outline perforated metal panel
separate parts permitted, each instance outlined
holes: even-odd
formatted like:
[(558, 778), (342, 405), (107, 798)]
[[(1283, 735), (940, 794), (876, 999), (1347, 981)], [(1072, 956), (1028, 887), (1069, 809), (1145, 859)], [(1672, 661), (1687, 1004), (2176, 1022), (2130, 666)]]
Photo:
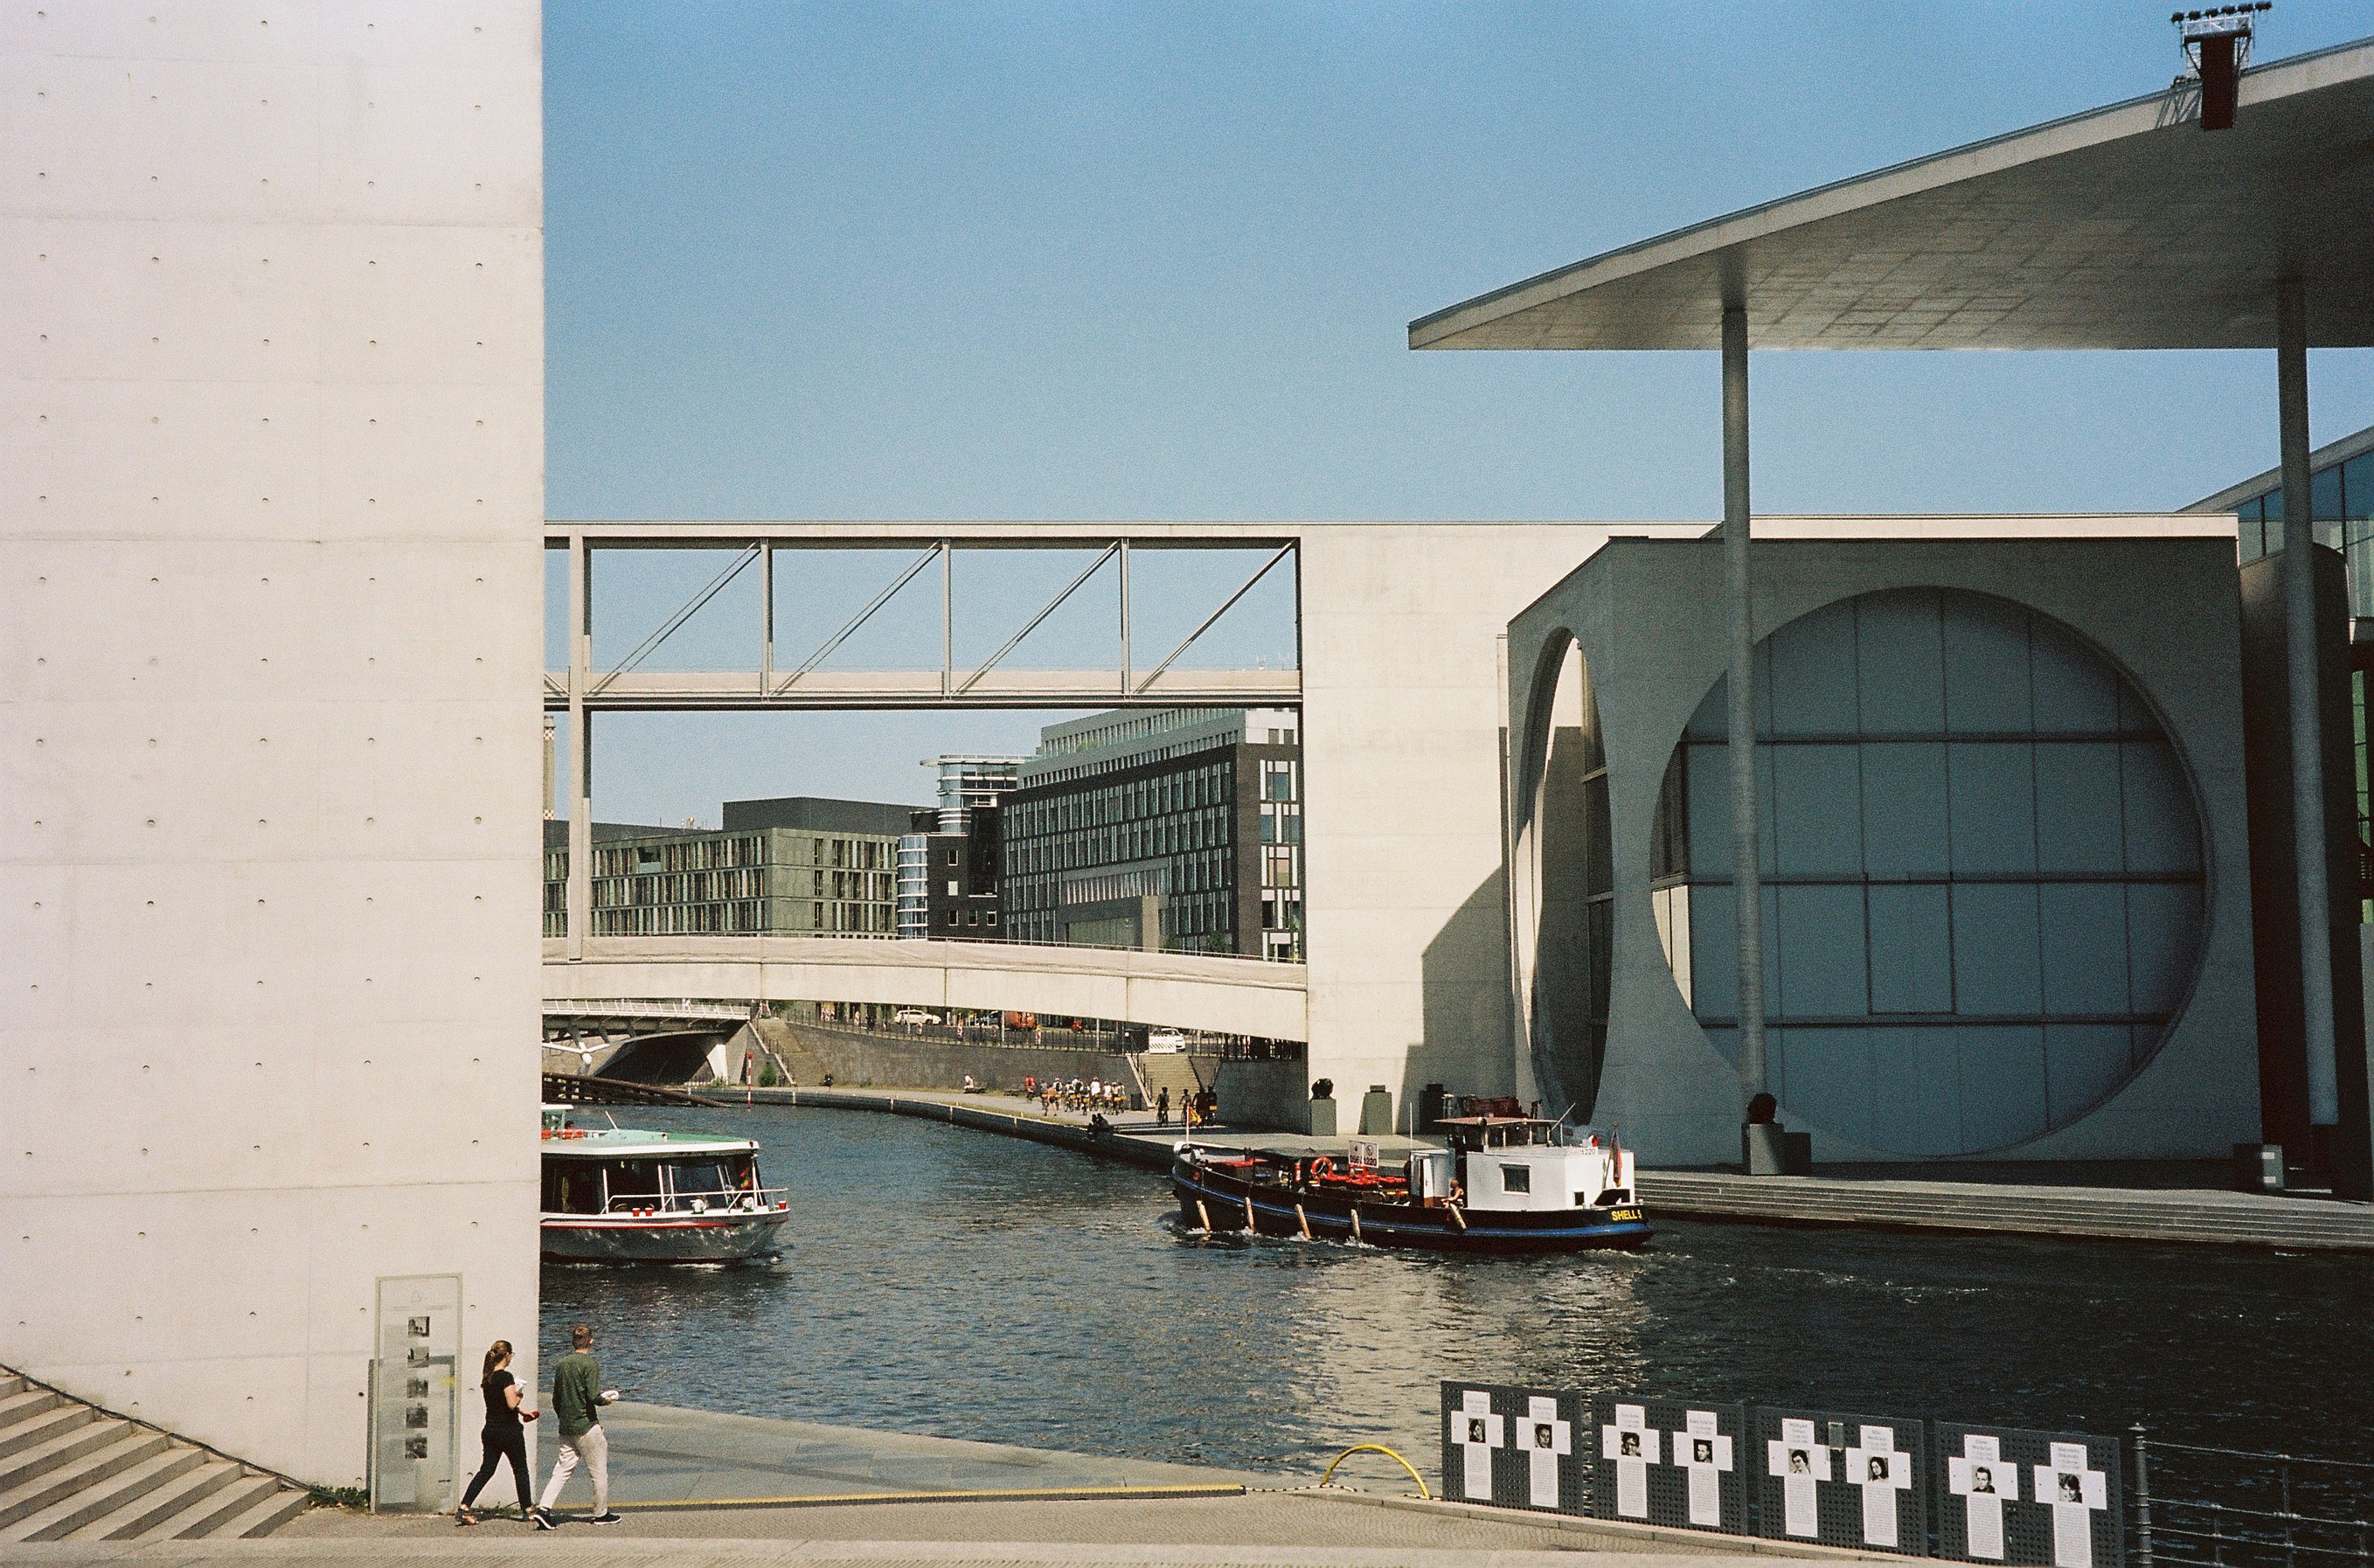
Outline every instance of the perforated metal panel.
[(1446, 1381), (1442, 1385), (1442, 1491), (1446, 1498), (1578, 1515), (1586, 1511), (1587, 1402), (1576, 1393)]
[(1592, 1511), (1594, 1516), (1739, 1534), (1747, 1533), (1747, 1412), (1745, 1407), (1603, 1396), (1592, 1401)]
[(1771, 1538), (1804, 1539), (1835, 1546), (1927, 1555), (1928, 1453), (1923, 1422), (1845, 1413), (1757, 1407), (1753, 1412), (1753, 1442), (1745, 1461), (1756, 1476), (1758, 1504), (1757, 1533)]
[(2122, 1449), (2117, 1438), (1933, 1422), (1933, 1465), (1938, 1485), (1937, 1556), (1960, 1560), (2070, 1568), (2121, 1568), (2123, 1562)]

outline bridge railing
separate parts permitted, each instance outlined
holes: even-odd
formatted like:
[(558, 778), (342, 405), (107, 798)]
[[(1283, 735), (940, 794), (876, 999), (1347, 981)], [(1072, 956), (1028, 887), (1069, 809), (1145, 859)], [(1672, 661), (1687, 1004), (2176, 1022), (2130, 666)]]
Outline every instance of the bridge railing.
[[(840, 941), (872, 943), (944, 943), (965, 946), (1015, 946), (1096, 953), (1141, 953), (1158, 956), (1219, 960), (1266, 965), (1293, 965), (1304, 962), (1300, 957), (1183, 948), (1144, 949), (1046, 939), (1025, 939), (1001, 935), (993, 937), (904, 936), (895, 933), (808, 930), (791, 931), (671, 932), (614, 932), (598, 930), (589, 933), (589, 941), (691, 940), (724, 942), (749, 941)], [(565, 920), (558, 928), (548, 921), (543, 934), (547, 941), (566, 937)]]

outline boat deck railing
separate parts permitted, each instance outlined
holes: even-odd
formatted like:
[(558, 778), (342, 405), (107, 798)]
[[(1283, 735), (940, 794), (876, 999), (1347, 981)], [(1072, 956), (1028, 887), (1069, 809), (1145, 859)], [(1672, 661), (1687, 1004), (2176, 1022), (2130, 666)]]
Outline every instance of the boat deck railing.
[(713, 1193), (625, 1194), (611, 1196), (604, 1211), (609, 1214), (725, 1214), (767, 1212), (787, 1205), (788, 1188), (771, 1188)]

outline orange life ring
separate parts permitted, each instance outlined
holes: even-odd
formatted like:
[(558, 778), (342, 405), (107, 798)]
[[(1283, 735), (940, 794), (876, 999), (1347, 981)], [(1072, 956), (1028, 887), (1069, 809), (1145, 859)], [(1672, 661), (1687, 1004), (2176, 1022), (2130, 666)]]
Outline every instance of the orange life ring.
[(1314, 1159), (1310, 1165), (1310, 1173), (1313, 1179), (1323, 1179), (1334, 1176), (1334, 1164), (1331, 1158), (1322, 1155)]

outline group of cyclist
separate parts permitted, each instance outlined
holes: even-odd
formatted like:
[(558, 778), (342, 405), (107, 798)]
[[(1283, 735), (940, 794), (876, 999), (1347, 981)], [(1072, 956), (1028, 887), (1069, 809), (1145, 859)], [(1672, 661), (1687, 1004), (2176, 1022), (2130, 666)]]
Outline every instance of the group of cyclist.
[[(1046, 1113), (1063, 1110), (1097, 1116), (1129, 1109), (1131, 1090), (1122, 1082), (1097, 1078), (1040, 1081), (1032, 1075), (1024, 1080), (1022, 1097), (1038, 1101)], [(1179, 1124), (1189, 1130), (1216, 1122), (1217, 1116), (1217, 1094), (1212, 1088), (1205, 1087), (1178, 1097)], [(1172, 1126), (1173, 1098), (1167, 1085), (1158, 1092), (1154, 1107), (1158, 1126)], [(986, 1088), (968, 1074), (964, 1084), (967, 1093), (984, 1093)]]

